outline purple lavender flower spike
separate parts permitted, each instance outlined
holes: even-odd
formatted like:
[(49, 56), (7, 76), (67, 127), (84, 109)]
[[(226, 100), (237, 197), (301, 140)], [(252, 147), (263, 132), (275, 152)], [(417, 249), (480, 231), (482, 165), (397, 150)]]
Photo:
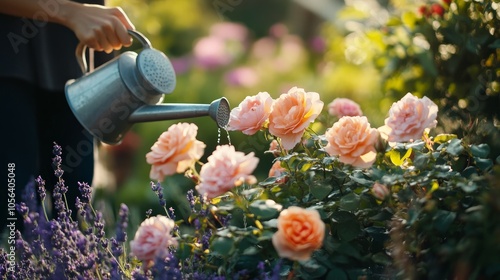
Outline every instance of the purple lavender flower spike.
[(30, 209), (34, 210), (37, 209), (37, 200), (35, 188), (35, 183), (31, 178), (28, 183), (25, 187), (22, 196), (22, 201), (26, 203), (26, 206)]
[(90, 185), (87, 183), (83, 182), (78, 182), (78, 187), (81, 193), (81, 198), (82, 202), (89, 203), (91, 200), (91, 195), (92, 191)]
[(203, 234), (201, 241), (203, 251), (204, 250), (208, 249), (210, 245), (210, 239), (212, 235), (212, 230), (210, 229), (206, 231), (204, 235)]
[(156, 193), (159, 199), (160, 205), (160, 206), (164, 207), (166, 206), (166, 202), (164, 198), (163, 191), (163, 189), (160, 182), (157, 183), (151, 182), (151, 186), (152, 190)]
[(52, 153), (57, 156), (61, 156), (62, 154), (62, 147), (60, 146), (55, 142), (53, 142), (53, 149)]
[(40, 175), (35, 180), (38, 186), (38, 192), (41, 199), (42, 200), (44, 200), (46, 196), (45, 182)]
[(189, 203), (191, 210), (194, 213), (196, 213), (195, 204), (195, 200), (194, 193), (193, 189), (191, 189), (187, 191), (187, 199)]
[(127, 233), (126, 233), (128, 225), (128, 208), (123, 202), (120, 206), (119, 215), (119, 221), (117, 224), (116, 234), (116, 238), (117, 242), (122, 243), (126, 241), (127, 237)]
[(177, 219), (175, 217), (175, 211), (173, 207), (169, 207), (171, 208), (168, 208), (168, 213), (171, 219), (173, 220)]

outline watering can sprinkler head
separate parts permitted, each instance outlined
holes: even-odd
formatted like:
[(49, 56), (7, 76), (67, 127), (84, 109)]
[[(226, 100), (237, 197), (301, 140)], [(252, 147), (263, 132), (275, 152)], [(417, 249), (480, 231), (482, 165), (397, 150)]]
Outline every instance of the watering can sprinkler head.
[(210, 116), (220, 128), (225, 128), (229, 122), (230, 108), (228, 100), (224, 98), (214, 100), (211, 104), (161, 103), (165, 94), (171, 93), (175, 87), (176, 81), (175, 72), (171, 63), (165, 54), (151, 47), (149, 40), (137, 31), (128, 30), (130, 34), (139, 39), (143, 46), (143, 50), (138, 54), (134, 52), (127, 51), (91, 72), (86, 73), (86, 66), (81, 62), (85, 60), (85, 48), (81, 46), (77, 47), (77, 57), (84, 71), (84, 76), (66, 83), (65, 92), (67, 101), (75, 116), (86, 130), (100, 141), (111, 145), (120, 143), (126, 133), (134, 123), (177, 119), (206, 116)]
[(216, 123), (219, 128), (226, 128), (228, 124), (230, 115), (230, 108), (228, 100), (223, 97), (213, 101), (209, 104), (170, 103), (168, 103), (153, 105), (145, 105), (137, 109), (129, 116), (128, 120), (133, 123), (142, 122), (147, 122), (163, 120), (168, 120), (207, 116), (211, 117)]

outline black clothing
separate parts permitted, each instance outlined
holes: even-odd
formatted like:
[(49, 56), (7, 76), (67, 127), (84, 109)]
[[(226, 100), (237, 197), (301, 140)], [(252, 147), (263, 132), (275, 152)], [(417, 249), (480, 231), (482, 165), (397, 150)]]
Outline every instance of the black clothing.
[[(15, 171), (15, 201), (20, 204), (25, 186), (35, 178), (41, 175), (49, 189), (54, 186), (55, 178), (51, 165), (53, 156), (52, 151), (54, 141), (63, 148), (62, 165), (65, 172), (63, 177), (69, 189), (67, 195), (68, 205), (73, 208), (73, 218), (76, 211), (74, 204), (75, 198), (79, 193), (77, 181), (92, 183), (94, 159), (93, 155), (93, 139), (78, 122), (72, 113), (65, 99), (64, 88), (66, 81), (80, 77), (82, 73), (76, 59), (75, 52), (78, 40), (72, 31), (61, 25), (46, 22), (47, 14), (57, 12), (58, 4), (56, 0), (34, 0), (41, 5), (41, 10), (31, 19), (15, 17), (8, 15), (0, 14), (0, 131), (0, 155), (1, 181), (6, 182), (10, 172)], [(11, 217), (8, 211), (8, 184), (4, 183), (0, 187), (0, 234), (5, 236), (7, 223)], [(94, 63), (96, 67), (113, 57), (102, 52), (96, 52)], [(103, 4), (103, 1), (91, 0), (84, 3)], [(7, 169), (14, 164), (16, 169)], [(18, 215), (18, 226), (22, 223)]]

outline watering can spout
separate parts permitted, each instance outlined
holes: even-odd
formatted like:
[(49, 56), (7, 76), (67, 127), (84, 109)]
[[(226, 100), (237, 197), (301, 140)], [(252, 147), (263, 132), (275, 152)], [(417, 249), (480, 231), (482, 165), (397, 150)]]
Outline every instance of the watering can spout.
[(224, 97), (213, 101), (210, 104), (168, 103), (153, 105), (144, 105), (136, 109), (129, 117), (128, 121), (133, 123), (180, 119), (206, 116), (210, 116), (217, 124), (218, 127), (225, 129), (229, 121), (230, 111), (229, 101)]

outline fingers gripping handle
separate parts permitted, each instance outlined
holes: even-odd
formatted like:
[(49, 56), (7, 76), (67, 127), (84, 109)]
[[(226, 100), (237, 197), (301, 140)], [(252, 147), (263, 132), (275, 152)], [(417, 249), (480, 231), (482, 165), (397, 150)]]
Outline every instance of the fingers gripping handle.
[[(79, 65), (81, 69), (84, 74), (88, 72), (89, 70), (87, 65), (86, 56), (86, 51), (87, 47), (88, 46), (81, 42), (77, 45), (75, 52), (76, 58)], [(147, 48), (152, 48), (151, 45), (150, 41), (141, 33), (137, 31), (133, 30), (127, 30), (129, 34), (138, 39), (144, 49)]]

